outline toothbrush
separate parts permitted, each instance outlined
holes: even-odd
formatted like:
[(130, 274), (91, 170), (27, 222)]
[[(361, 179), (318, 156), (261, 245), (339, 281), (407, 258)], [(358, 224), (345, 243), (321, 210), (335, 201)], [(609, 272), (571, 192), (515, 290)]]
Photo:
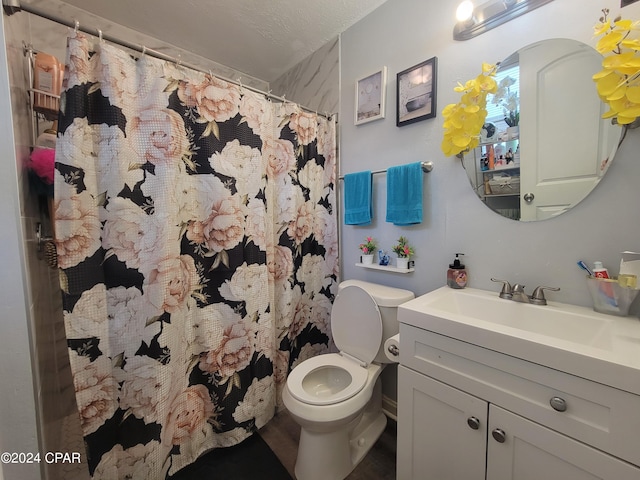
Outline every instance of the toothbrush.
[(582, 269), (586, 271), (589, 275), (589, 276), (593, 276), (593, 273), (589, 268), (584, 261), (581, 260), (577, 262), (577, 265)]

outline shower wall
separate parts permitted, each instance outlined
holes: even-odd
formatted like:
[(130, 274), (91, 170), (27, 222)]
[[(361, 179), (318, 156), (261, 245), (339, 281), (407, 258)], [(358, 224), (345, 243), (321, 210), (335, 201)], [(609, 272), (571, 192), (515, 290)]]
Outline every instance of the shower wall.
[(278, 96), (285, 96), (286, 99), (315, 110), (319, 113), (337, 113), (339, 106), (339, 96), (340, 92), (339, 85), (339, 60), (340, 38), (336, 37), (271, 83), (272, 92)]
[[(0, 77), (0, 219), (2, 227), (0, 231), (0, 260), (3, 270), (0, 280), (0, 303), (1, 307), (0, 338), (0, 350), (2, 354), (0, 365), (0, 378), (3, 384), (0, 390), (0, 414), (2, 421), (0, 432), (0, 450), (11, 452), (35, 452), (39, 451), (35, 397), (37, 389), (37, 378), (33, 375), (29, 334), (33, 330), (34, 294), (30, 291), (26, 274), (28, 267), (26, 259), (27, 249), (33, 245), (33, 235), (29, 238), (23, 234), (35, 224), (34, 208), (30, 208), (25, 200), (26, 178), (20, 165), (27, 152), (20, 145), (25, 143), (19, 132), (25, 131), (26, 119), (22, 116), (11, 116), (12, 110), (19, 110), (25, 99), (17, 94), (10, 97), (11, 92), (17, 92), (16, 79), (21, 73), (6, 70), (9, 62), (20, 62), (22, 57), (20, 43), (16, 44), (14, 33), (25, 28), (26, 24), (21, 22), (2, 27), (2, 38), (6, 40), (6, 48), (1, 48)], [(40, 478), (40, 465), (3, 464), (3, 475), (7, 478)], [(16, 142), (14, 147), (14, 131)]]
[[(27, 102), (28, 95), (27, 66), (24, 45), (32, 44), (34, 49), (44, 51), (64, 60), (66, 28), (24, 13), (4, 18), (5, 34), (9, 63), (13, 124), (16, 152), (16, 166), (20, 219), (22, 228), (24, 281), (27, 293), (27, 311), (30, 334), (30, 344), (18, 346), (31, 354), (36, 420), (40, 434), (35, 452), (60, 451), (77, 451), (82, 445), (70, 446), (68, 442), (68, 424), (75, 421), (76, 432), (79, 427), (63, 322), (61, 297), (56, 270), (50, 268), (37, 248), (36, 224), (42, 224), (44, 236), (52, 236), (51, 222), (48, 215), (46, 198), (37, 195), (29, 181), (25, 166), (32, 143), (31, 118)], [(41, 462), (42, 474), (51, 479), (62, 478), (56, 471), (61, 467)], [(49, 126), (52, 122), (40, 122), (40, 132)], [(37, 30), (40, 35), (31, 35)], [(4, 450), (13, 451), (5, 446)]]

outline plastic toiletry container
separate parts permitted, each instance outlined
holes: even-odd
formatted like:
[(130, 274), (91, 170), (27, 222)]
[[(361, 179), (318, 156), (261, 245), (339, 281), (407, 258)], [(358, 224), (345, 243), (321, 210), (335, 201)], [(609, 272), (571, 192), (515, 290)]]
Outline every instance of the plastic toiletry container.
[(59, 105), (58, 97), (61, 89), (60, 62), (53, 56), (39, 51), (36, 55), (34, 63), (34, 89), (38, 90), (34, 96), (34, 106), (37, 110), (40, 109), (52, 112), (57, 112)]
[(453, 262), (449, 266), (447, 273), (447, 284), (450, 288), (459, 289), (465, 288), (467, 284), (467, 273), (465, 267), (465, 265), (460, 262), (459, 256), (464, 254), (460, 253), (456, 253), (456, 256)]

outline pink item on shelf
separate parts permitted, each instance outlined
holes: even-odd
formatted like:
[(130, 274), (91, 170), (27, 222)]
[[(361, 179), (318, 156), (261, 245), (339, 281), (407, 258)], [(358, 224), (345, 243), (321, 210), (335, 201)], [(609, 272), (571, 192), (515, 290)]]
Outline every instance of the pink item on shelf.
[(46, 183), (50, 185), (54, 183), (54, 175), (55, 153), (55, 149), (36, 148), (31, 154), (29, 167)]

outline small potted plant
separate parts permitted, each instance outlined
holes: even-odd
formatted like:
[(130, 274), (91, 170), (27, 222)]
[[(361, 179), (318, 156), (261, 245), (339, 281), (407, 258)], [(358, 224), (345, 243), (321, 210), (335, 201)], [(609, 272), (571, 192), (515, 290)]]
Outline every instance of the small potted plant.
[(392, 247), (392, 251), (397, 254), (398, 258), (397, 259), (396, 264), (398, 268), (408, 268), (408, 261), (410, 256), (414, 255), (414, 249), (408, 244), (408, 240), (405, 236), (400, 236), (397, 244)]
[(359, 248), (362, 252), (362, 256), (361, 256), (363, 264), (372, 264), (373, 262), (374, 252), (376, 248), (376, 242), (371, 236), (367, 237), (365, 242), (360, 244)]

